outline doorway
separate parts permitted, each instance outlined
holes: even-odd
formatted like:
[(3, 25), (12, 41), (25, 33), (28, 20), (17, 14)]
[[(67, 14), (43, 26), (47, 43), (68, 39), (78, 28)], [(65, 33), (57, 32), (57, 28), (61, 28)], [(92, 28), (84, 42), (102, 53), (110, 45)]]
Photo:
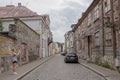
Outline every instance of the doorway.
[(88, 57), (91, 61), (92, 57), (92, 37), (90, 36), (87, 37), (88, 43)]

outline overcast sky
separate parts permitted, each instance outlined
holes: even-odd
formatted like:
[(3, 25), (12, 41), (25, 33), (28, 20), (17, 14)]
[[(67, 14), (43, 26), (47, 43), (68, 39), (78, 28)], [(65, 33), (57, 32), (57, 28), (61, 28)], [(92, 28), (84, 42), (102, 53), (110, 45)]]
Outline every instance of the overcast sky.
[(53, 34), (53, 39), (56, 43), (56, 41), (59, 42), (64, 42), (64, 35), (67, 31), (71, 30), (71, 24), (73, 24), (77, 23), (78, 19), (81, 17), (81, 13), (85, 11), (91, 3), (94, 0), (0, 0), (0, 6), (3, 6), (11, 4), (13, 5), (17, 5), (18, 2), (21, 2), (22, 4), (23, 5), (35, 12), (36, 12), (40, 15), (45, 14), (49, 14), (51, 22), (50, 27)]

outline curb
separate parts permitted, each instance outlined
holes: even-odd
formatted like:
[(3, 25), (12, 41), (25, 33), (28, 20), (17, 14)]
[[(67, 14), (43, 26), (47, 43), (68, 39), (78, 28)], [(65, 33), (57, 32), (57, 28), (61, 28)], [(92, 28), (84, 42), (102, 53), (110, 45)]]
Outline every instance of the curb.
[(24, 74), (19, 77), (13, 80), (20, 80), (31, 72), (37, 68), (41, 65), (48, 61), (49, 60), (55, 56), (51, 56), (49, 57), (48, 57), (44, 60), (45, 59), (41, 60), (40, 64), (39, 64), (36, 66), (32, 68), (28, 71), (24, 73), (22, 73)]
[(80, 62), (81, 65), (90, 70), (94, 72), (102, 77), (106, 80), (111, 80), (108, 78), (109, 77), (104, 74), (93, 68), (85, 64)]

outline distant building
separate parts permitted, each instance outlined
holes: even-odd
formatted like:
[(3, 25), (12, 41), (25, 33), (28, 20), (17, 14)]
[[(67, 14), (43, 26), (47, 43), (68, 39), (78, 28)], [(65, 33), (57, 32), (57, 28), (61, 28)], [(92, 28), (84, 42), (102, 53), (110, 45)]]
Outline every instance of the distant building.
[(72, 31), (68, 31), (65, 35), (65, 46), (66, 52), (70, 53), (71, 52), (75, 52), (74, 41), (74, 33)]
[(61, 52), (65, 52), (65, 44), (63, 43), (61, 43)]
[(52, 43), (54, 44), (55, 50), (55, 54), (57, 54), (61, 52), (61, 43), (57, 42)]
[(41, 52), (42, 53), (42, 57), (50, 56), (51, 55), (52, 45), (51, 43), (53, 42), (52, 35), (52, 33), (50, 29), (50, 22), (49, 15), (43, 15), (42, 17), (43, 21), (41, 29), (41, 34), (40, 39), (41, 43), (40, 41), (41, 45), (40, 53)]

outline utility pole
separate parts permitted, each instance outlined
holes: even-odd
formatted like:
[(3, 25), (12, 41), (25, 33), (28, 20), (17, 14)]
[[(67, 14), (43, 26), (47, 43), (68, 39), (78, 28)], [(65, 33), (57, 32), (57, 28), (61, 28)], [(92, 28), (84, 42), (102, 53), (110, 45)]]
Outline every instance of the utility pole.
[(10, 5), (12, 5), (12, 0), (10, 0)]

